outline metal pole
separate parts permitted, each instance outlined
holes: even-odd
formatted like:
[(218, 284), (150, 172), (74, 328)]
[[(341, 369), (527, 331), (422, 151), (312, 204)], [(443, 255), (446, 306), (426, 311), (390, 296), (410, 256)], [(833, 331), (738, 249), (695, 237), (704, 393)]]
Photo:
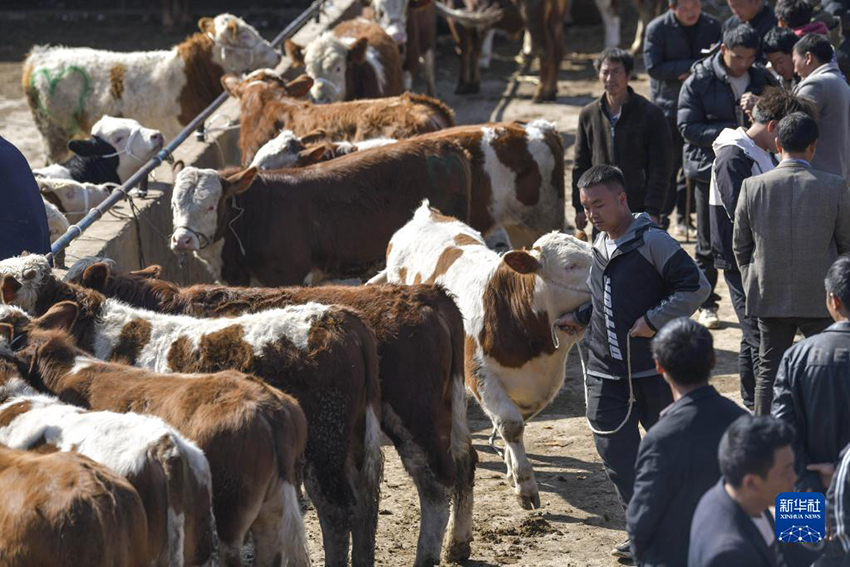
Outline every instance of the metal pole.
[[(210, 105), (199, 114), (173, 139), (159, 152), (117, 189), (104, 201), (90, 211), (77, 223), (69, 227), (68, 231), (52, 244), (50, 253), (54, 256), (64, 249), (107, 211), (119, 201), (126, 197), (130, 189), (147, 177), (149, 173), (164, 162), (191, 134), (195, 130), (203, 126), (204, 121), (226, 101), (228, 97), (227, 92), (222, 92)], [(315, 0), (311, 6), (297, 17), (271, 41), (271, 46), (276, 47), (285, 40), (291, 37), (307, 23), (309, 19), (320, 12), (325, 0)]]

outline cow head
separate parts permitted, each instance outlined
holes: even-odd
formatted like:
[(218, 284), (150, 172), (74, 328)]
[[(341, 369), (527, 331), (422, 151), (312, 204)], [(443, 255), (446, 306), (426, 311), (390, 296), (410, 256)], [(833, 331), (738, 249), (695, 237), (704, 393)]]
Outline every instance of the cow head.
[(225, 13), (212, 18), (205, 17), (200, 19), (198, 25), (201, 31), (214, 41), (213, 60), (229, 73), (244, 73), (255, 69), (267, 67), (274, 67), (280, 62), (281, 56), (254, 28), (243, 20), (231, 14)]
[(251, 167), (228, 176), (223, 176), (214, 170), (186, 166), (176, 177), (171, 201), (174, 230), (171, 241), (171, 249), (175, 252), (199, 252), (223, 236), (222, 226), (225, 221), (226, 200), (248, 190), (257, 173), (257, 168)]
[(372, 0), (372, 8), (375, 20), (384, 30), (400, 47), (405, 45), (408, 39), (406, 31), (407, 23), (407, 13), (409, 0)]
[(321, 161), (327, 148), (324, 144), (307, 148), (306, 144), (319, 135), (324, 137), (324, 133), (312, 134), (299, 138), (290, 130), (283, 130), (278, 136), (266, 143), (258, 151), (249, 167), (255, 167), (260, 170), (272, 170), (306, 166)]
[(53, 277), (50, 265), (46, 257), (42, 255), (24, 255), (0, 261), (0, 296), (3, 304), (18, 306), (29, 312), (34, 312), (40, 291), (49, 280)]
[[(157, 153), (162, 148), (164, 141), (163, 136), (159, 131), (142, 127), (140, 123), (133, 119), (104, 116), (92, 127), (92, 136), (108, 142), (112, 149), (112, 153), (118, 153), (117, 173), (119, 180), (123, 183)], [(76, 154), (81, 154), (72, 146), (75, 142), (69, 142), (69, 146)]]
[(250, 100), (260, 100), (268, 96), (280, 98), (285, 97), (299, 99), (305, 98), (313, 85), (313, 80), (306, 75), (302, 75), (288, 82), (271, 69), (260, 69), (249, 74), (243, 79), (231, 74), (222, 76), (221, 81), (223, 88), (229, 95), (242, 101), (243, 105)]
[(311, 96), (315, 102), (320, 104), (343, 101), (346, 97), (346, 74), (349, 70), (349, 66), (363, 63), (366, 59), (368, 44), (367, 38), (338, 37), (331, 31), (327, 31), (310, 43), (304, 51), (304, 61), (307, 75), (315, 81), (310, 92)]

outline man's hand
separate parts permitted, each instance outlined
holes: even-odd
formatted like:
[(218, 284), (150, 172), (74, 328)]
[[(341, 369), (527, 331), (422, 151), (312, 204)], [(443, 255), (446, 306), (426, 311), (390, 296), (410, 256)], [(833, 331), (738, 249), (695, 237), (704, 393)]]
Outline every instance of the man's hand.
[(650, 338), (654, 336), (655, 332), (649, 326), (646, 321), (645, 317), (642, 316), (637, 320), (629, 331), (629, 335), (633, 337), (641, 337)]
[(740, 100), (740, 105), (743, 110), (749, 115), (756, 104), (759, 100), (759, 96), (749, 92), (743, 94)]
[(584, 326), (577, 321), (572, 313), (568, 313), (558, 318), (553, 324), (568, 334), (573, 335), (581, 332)]
[(583, 230), (587, 225), (587, 218), (585, 212), (577, 212), (574, 220), (577, 230)]
[(816, 471), (819, 473), (821, 481), (824, 487), (828, 488), (830, 484), (835, 471), (835, 467), (833, 463), (815, 463), (807, 466), (807, 470), (812, 471)]

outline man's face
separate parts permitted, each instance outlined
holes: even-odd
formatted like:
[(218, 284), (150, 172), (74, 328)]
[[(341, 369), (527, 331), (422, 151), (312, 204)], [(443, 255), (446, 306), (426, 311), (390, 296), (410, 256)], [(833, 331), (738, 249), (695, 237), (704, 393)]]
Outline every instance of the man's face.
[(695, 25), (698, 20), (701, 13), (701, 5), (700, 0), (678, 0), (677, 5), (669, 7), (678, 21), (682, 26), (689, 27)]
[(766, 508), (775, 502), (776, 495), (782, 492), (790, 492), (794, 490), (794, 486), (797, 480), (797, 475), (794, 467), (795, 459), (793, 450), (791, 446), (786, 446), (775, 451), (773, 467), (768, 472), (765, 478), (761, 478), (756, 475), (754, 483), (760, 499)]
[(580, 190), (580, 200), (588, 220), (597, 230), (605, 232), (617, 226), (622, 221), (626, 195), (624, 191), (617, 191), (610, 189), (603, 183), (585, 188)]
[(625, 68), (621, 62), (606, 60), (601, 64), (598, 77), (604, 88), (606, 93), (612, 96), (622, 95), (626, 91), (630, 77), (626, 72)]
[(795, 71), (795, 66), (792, 54), (788, 54), (781, 52), (777, 52), (773, 53), (765, 54), (773, 70), (786, 81), (790, 81), (793, 79)]
[(792, 50), (792, 56), (793, 66), (795, 71), (800, 77), (805, 78), (818, 66), (813, 57), (810, 53), (799, 54), (796, 50)]
[(729, 7), (733, 14), (738, 17), (739, 20), (744, 23), (748, 22), (759, 13), (762, 8), (762, 0), (728, 0)]
[(748, 71), (755, 61), (756, 55), (756, 49), (747, 48), (740, 46), (729, 49), (725, 45), (721, 45), (721, 51), (723, 62), (729, 74), (733, 77), (741, 77)]

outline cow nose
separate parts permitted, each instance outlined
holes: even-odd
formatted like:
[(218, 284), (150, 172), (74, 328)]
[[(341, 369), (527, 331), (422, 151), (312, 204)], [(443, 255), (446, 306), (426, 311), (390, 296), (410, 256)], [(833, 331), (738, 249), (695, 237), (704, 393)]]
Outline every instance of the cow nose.
[(186, 251), (191, 250), (191, 243), (192, 239), (191, 235), (172, 235), (172, 249), (179, 251)]
[(151, 136), (151, 140), (156, 143), (162, 143), (164, 139), (162, 134), (158, 132), (156, 132)]

